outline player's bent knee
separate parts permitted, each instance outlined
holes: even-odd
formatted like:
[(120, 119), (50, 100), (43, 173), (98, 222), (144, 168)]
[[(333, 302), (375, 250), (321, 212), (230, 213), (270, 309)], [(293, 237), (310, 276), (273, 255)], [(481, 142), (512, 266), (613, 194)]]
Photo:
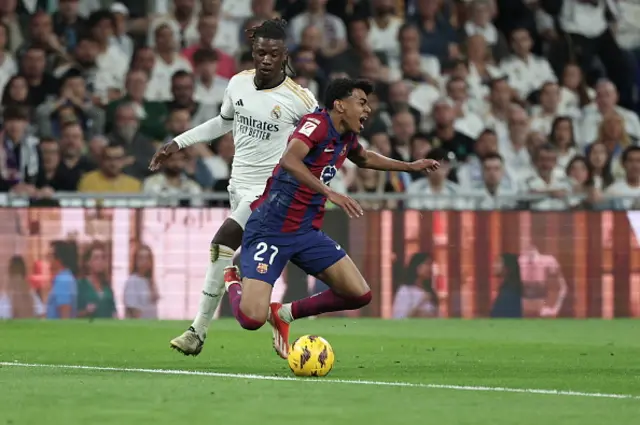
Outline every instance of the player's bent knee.
[(238, 321), (242, 328), (246, 330), (257, 330), (261, 328), (265, 324), (266, 320), (257, 319), (252, 316), (245, 314), (241, 309), (239, 313)]
[(241, 300), (238, 321), (243, 328), (249, 330), (256, 330), (261, 328), (266, 323), (268, 312), (268, 306), (266, 309), (261, 303), (257, 304), (248, 302), (244, 304)]

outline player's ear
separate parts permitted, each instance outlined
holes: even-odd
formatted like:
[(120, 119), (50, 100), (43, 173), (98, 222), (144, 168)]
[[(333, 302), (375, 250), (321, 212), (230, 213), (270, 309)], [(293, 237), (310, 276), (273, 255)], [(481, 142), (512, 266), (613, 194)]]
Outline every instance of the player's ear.
[(334, 109), (335, 109), (340, 113), (344, 113), (344, 105), (342, 101), (343, 100), (336, 100), (334, 104)]

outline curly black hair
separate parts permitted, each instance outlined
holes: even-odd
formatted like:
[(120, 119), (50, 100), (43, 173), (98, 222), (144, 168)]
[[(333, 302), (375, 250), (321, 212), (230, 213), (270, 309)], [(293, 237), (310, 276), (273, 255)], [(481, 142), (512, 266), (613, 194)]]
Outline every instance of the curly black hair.
[[(287, 35), (287, 20), (280, 18), (274, 18), (265, 21), (261, 24), (246, 30), (253, 45), (258, 38), (262, 38), (274, 40), (281, 40), (286, 43)], [(283, 71), (286, 75), (287, 68), (295, 76), (295, 72), (291, 67), (287, 56), (283, 62)]]
[(360, 89), (367, 95), (371, 94), (374, 90), (374, 86), (372, 82), (362, 79), (340, 78), (331, 81), (325, 92), (325, 105), (328, 110), (332, 110), (334, 107), (334, 102), (337, 100), (342, 100), (352, 95), (353, 91), (356, 89)]

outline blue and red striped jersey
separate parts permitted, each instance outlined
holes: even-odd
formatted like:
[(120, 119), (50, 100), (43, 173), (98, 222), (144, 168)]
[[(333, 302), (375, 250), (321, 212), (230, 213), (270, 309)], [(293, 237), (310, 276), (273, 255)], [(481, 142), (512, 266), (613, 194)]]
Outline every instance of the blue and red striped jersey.
[[(267, 182), (263, 195), (252, 203), (252, 209), (261, 216), (261, 225), (271, 229), (283, 232), (292, 232), (307, 231), (311, 229), (320, 229), (324, 215), (326, 197), (301, 184), (297, 179), (278, 165)], [(342, 135), (336, 130), (326, 110), (319, 110), (314, 113), (305, 115), (289, 138), (289, 142), (294, 139), (304, 142), (310, 149), (303, 161), (312, 174), (328, 186), (343, 164), (350, 152), (362, 149), (355, 133), (350, 132)]]

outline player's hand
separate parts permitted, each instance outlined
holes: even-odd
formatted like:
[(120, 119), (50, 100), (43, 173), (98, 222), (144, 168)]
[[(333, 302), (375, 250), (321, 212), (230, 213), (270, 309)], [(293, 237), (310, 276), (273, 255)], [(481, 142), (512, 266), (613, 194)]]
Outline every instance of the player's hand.
[(428, 173), (436, 170), (440, 167), (440, 163), (438, 161), (431, 159), (421, 159), (416, 161), (409, 163), (409, 167), (411, 172), (423, 172)]
[(340, 194), (336, 192), (331, 192), (327, 197), (328, 200), (342, 209), (351, 218), (357, 218), (362, 216), (364, 212), (361, 206), (353, 199), (347, 196)]
[(179, 147), (175, 141), (173, 141), (167, 144), (166, 144), (159, 148), (150, 161), (149, 170), (153, 171), (157, 171), (164, 162), (173, 154), (179, 151)]

